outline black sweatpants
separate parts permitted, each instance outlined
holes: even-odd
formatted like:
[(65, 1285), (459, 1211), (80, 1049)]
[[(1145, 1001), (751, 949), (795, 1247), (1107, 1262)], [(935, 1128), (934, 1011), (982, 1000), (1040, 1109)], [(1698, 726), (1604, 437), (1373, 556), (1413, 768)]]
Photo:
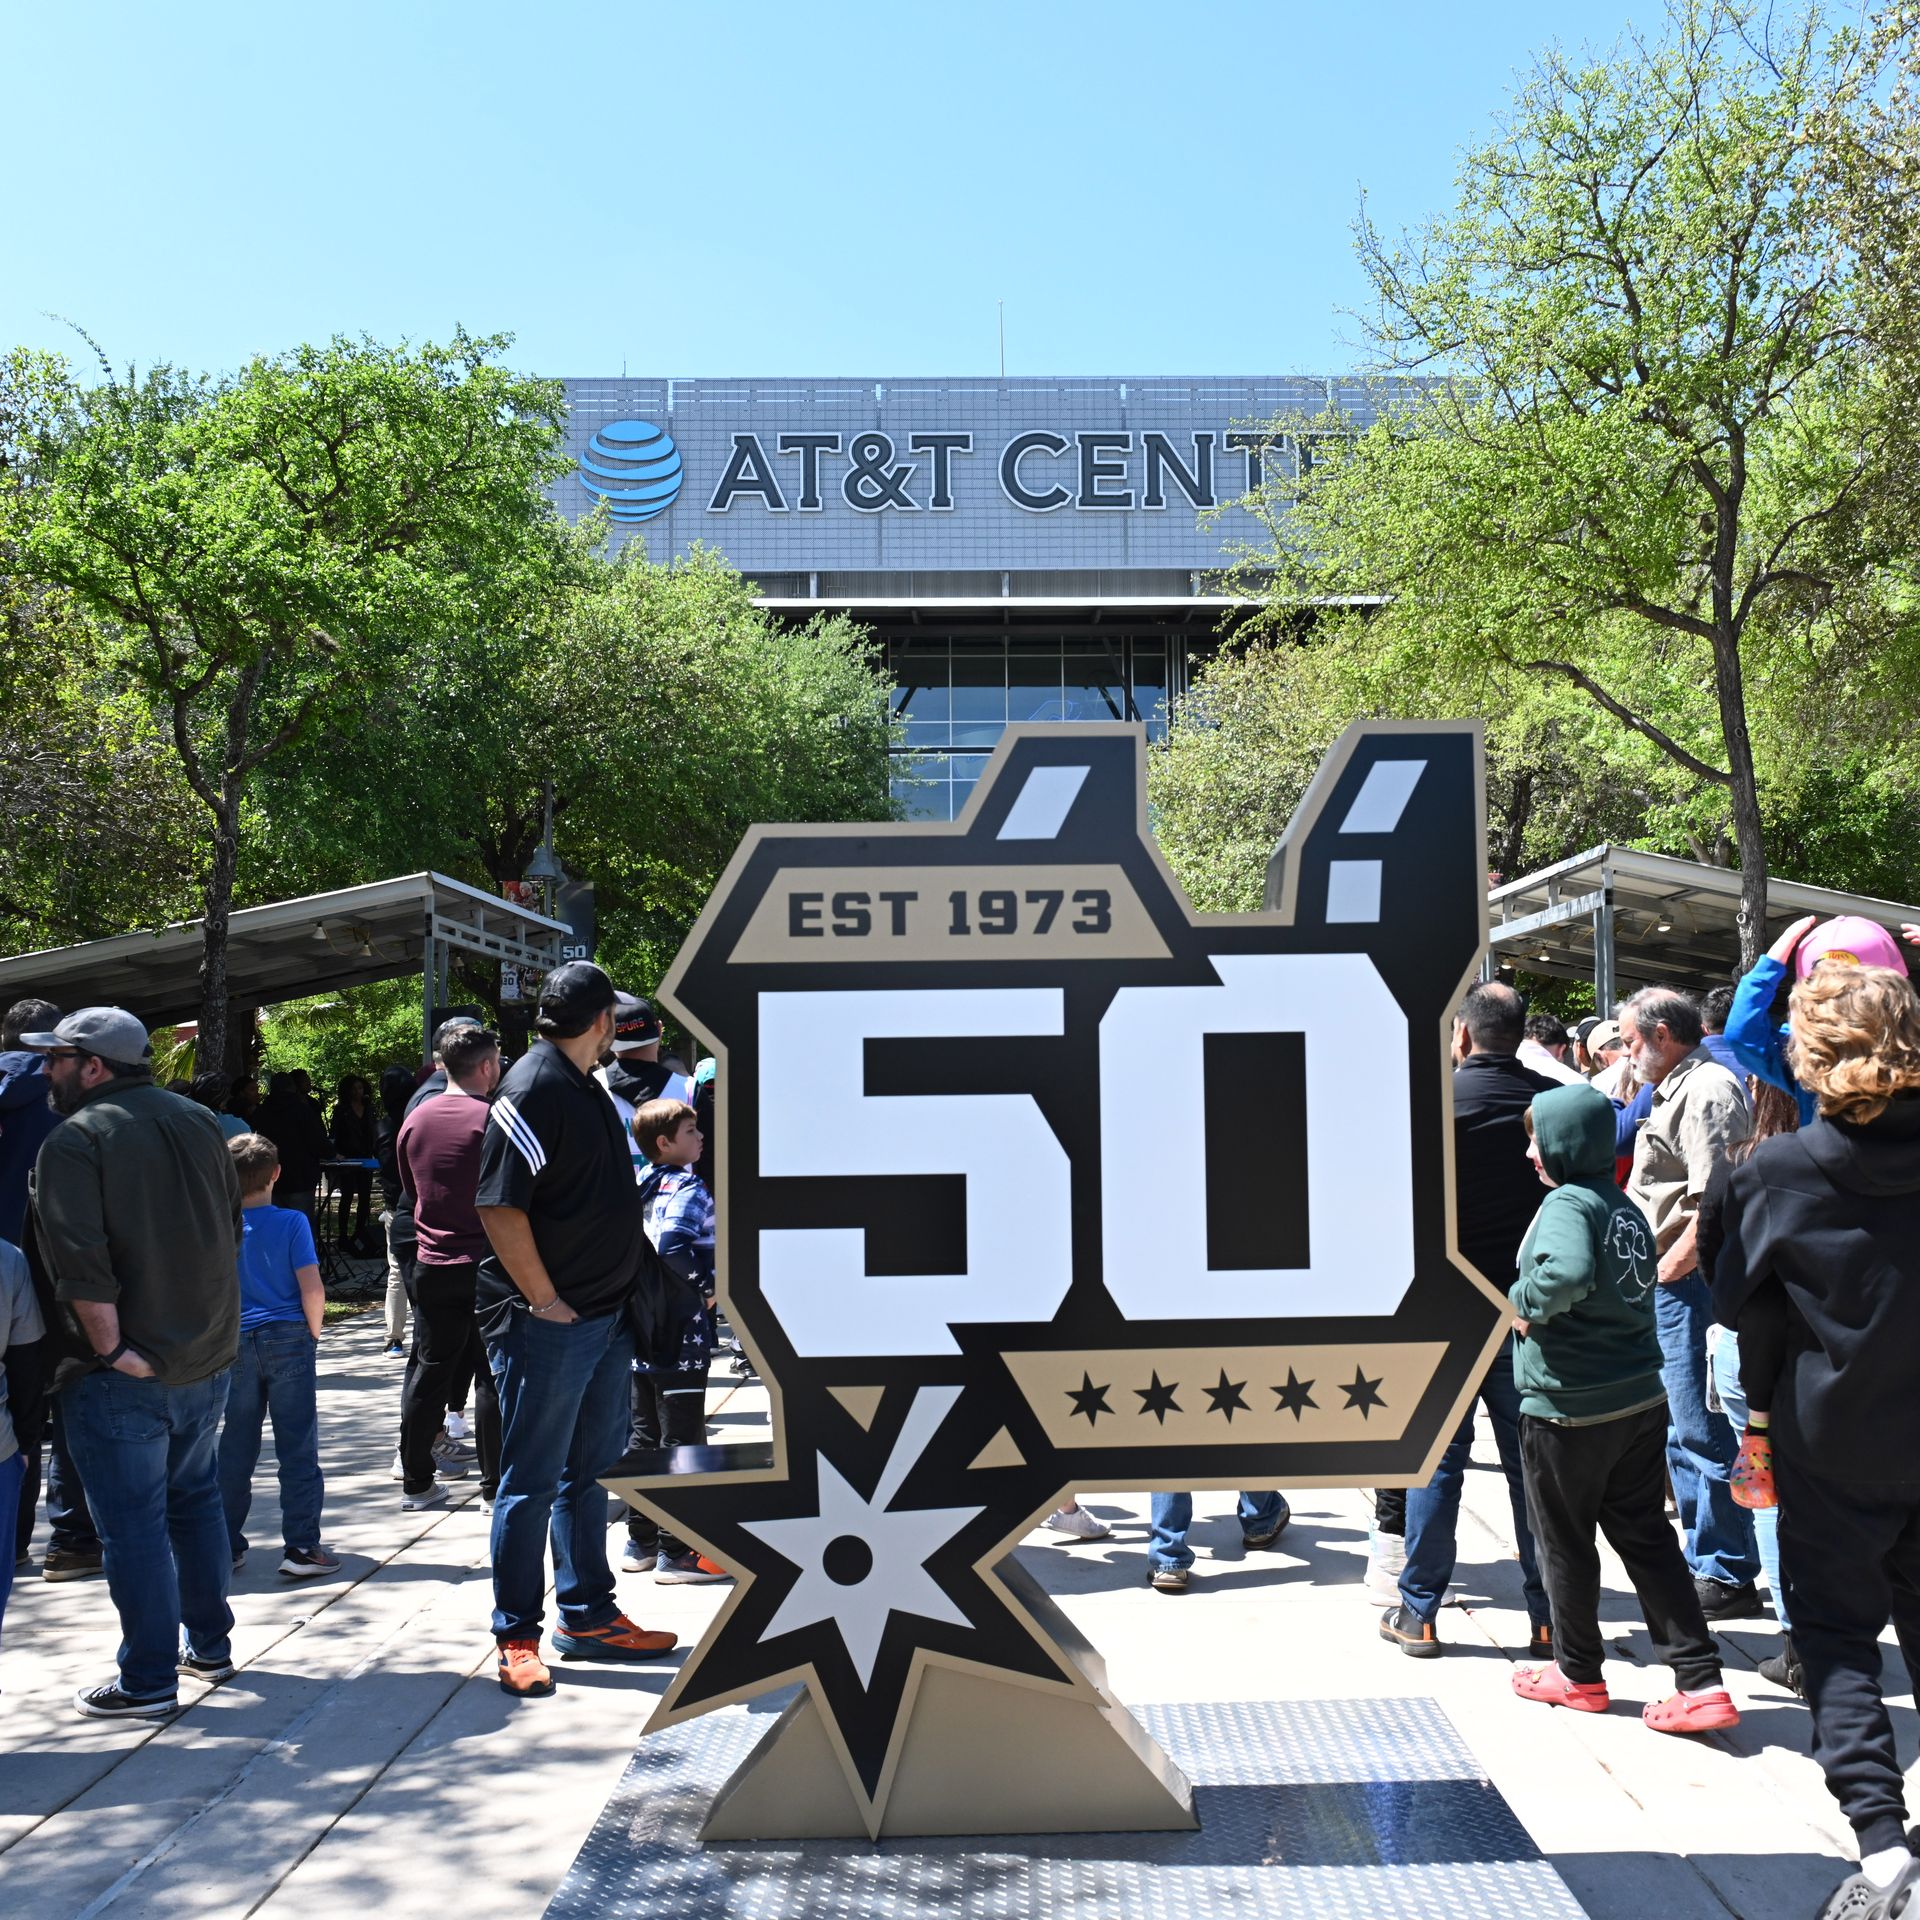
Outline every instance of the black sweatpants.
[(437, 1265), (414, 1262), (406, 1269), (408, 1294), (413, 1313), (414, 1337), (403, 1383), (400, 1446), (404, 1490), (419, 1493), (433, 1482), (435, 1471), (431, 1448), (451, 1401), (452, 1384), (460, 1377), (472, 1377), (475, 1427), (481, 1494), (489, 1497), (497, 1487), (500, 1444), (500, 1410), (492, 1374), (487, 1366), (475, 1316), (477, 1267), (472, 1263)]
[(1403, 1537), (1406, 1530), (1407, 1488), (1383, 1488), (1374, 1490), (1375, 1526), (1377, 1531), (1386, 1536)]
[[(633, 1372), (631, 1379), (629, 1450), (650, 1450), (673, 1446), (706, 1444), (705, 1403), (709, 1370), (703, 1368), (697, 1372)], [(689, 1550), (685, 1542), (659, 1527), (652, 1517), (630, 1507), (628, 1518), (629, 1539), (641, 1558), (652, 1552), (674, 1558)]]
[(1920, 1484), (1851, 1484), (1808, 1472), (1788, 1450), (1775, 1447), (1782, 1567), (1794, 1645), (1800, 1659), (1813, 1723), (1813, 1748), (1831, 1792), (1855, 1830), (1862, 1854), (1904, 1844), (1905, 1810), (1902, 1772), (1882, 1692), (1880, 1634), (1891, 1617), (1916, 1696), (1920, 1698)]
[(1549, 1595), (1555, 1660), (1567, 1680), (1589, 1684), (1601, 1681), (1605, 1649), (1598, 1618), (1600, 1567), (1596, 1528), (1624, 1562), (1659, 1658), (1673, 1669), (1679, 1688), (1694, 1692), (1721, 1684), (1721, 1662), (1678, 1540), (1665, 1514), (1665, 1455), (1668, 1414), (1664, 1404), (1618, 1419), (1567, 1427), (1523, 1413), (1520, 1423), (1523, 1475), (1542, 1578)]

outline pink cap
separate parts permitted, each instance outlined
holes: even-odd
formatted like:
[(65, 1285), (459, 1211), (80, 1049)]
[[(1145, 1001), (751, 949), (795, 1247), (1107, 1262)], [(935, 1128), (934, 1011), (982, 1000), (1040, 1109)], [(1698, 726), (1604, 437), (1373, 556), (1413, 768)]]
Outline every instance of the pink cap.
[(1801, 942), (1796, 951), (1796, 977), (1804, 981), (1818, 961), (1830, 959), (1906, 972), (1904, 957), (1896, 940), (1878, 924), (1856, 916), (1843, 915), (1817, 925)]

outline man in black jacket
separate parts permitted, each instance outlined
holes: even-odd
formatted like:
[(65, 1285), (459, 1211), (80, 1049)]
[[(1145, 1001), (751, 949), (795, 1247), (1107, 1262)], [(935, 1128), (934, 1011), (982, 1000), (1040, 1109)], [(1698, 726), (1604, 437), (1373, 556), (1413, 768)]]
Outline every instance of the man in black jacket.
[[(1456, 1017), (1454, 1033), (1454, 1185), (1460, 1252), (1502, 1291), (1516, 1276), (1519, 1247), (1538, 1207), (1541, 1189), (1527, 1152), (1524, 1116), (1535, 1095), (1552, 1090), (1557, 1083), (1520, 1065), (1515, 1055), (1525, 1034), (1525, 1003), (1510, 986), (1484, 982), (1470, 991)], [(1380, 1635), (1414, 1657), (1434, 1657), (1441, 1652), (1435, 1622), (1453, 1573), (1463, 1476), (1471, 1455), (1474, 1419), (1472, 1408), (1427, 1487), (1408, 1491), (1406, 1509), (1406, 1562), (1400, 1578), (1401, 1605), (1389, 1608), (1381, 1620)], [(1509, 1490), (1531, 1631), (1530, 1646), (1550, 1657), (1549, 1605), (1537, 1568), (1524, 1495), (1518, 1430), (1519, 1404), (1513, 1376), (1510, 1335), (1493, 1362), (1479, 1395), (1489, 1414)]]
[(637, 1183), (645, 1178), (649, 1167), (630, 1131), (635, 1111), (650, 1101), (665, 1098), (693, 1104), (694, 1091), (690, 1082), (658, 1059), (664, 1027), (647, 1000), (622, 992), (615, 996), (616, 1023), (611, 1047), (594, 1075), (611, 1097), (631, 1149), (630, 1157)]

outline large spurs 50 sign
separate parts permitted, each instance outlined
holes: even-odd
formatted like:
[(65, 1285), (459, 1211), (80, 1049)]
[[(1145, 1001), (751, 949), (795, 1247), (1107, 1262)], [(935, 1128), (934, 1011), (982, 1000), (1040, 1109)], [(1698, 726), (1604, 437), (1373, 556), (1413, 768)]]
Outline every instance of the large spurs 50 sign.
[(721, 1288), (772, 1393), (773, 1446), (680, 1450), (666, 1472), (616, 1482), (737, 1573), (735, 1593), (662, 1702), (657, 1725), (803, 1677), (869, 1832), (877, 1832), (916, 1692), (930, 1664), (1085, 1689), (1001, 1556), (1067, 1489), (1405, 1483), (1424, 1478), (1499, 1340), (1506, 1302), (1454, 1252), (1446, 1019), (1482, 953), (1484, 894), (1479, 731), (1468, 725), (1357, 725), (1336, 745), (1274, 858), (1266, 913), (1197, 918), (1172, 883), (1146, 828), (1140, 728), (1012, 728), (959, 823), (921, 826), (757, 829), (739, 850), (662, 991), (677, 1013), (720, 1048)]

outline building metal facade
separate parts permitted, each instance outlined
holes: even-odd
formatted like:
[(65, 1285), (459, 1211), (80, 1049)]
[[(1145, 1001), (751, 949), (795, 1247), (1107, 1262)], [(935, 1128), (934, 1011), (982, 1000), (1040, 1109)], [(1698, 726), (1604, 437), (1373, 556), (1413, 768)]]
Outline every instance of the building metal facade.
[(1004, 726), (1023, 719), (1139, 718), (1157, 735), (1193, 667), (1247, 605), (1220, 586), (1219, 574), (1263, 532), (1238, 502), (1280, 463), (1311, 456), (1311, 436), (1276, 430), (1276, 422), (1370, 425), (1382, 400), (1376, 388), (1353, 379), (1218, 378), (898, 380), (569, 379), (565, 382), (573, 472), (555, 488), (560, 511), (577, 520), (605, 501), (618, 538), (641, 538), (657, 560), (685, 554), (697, 541), (717, 549), (758, 584), (763, 604), (785, 619), (841, 610), (869, 626), (885, 649), (906, 738), (896, 785), (914, 815), (945, 818), (958, 811)]

